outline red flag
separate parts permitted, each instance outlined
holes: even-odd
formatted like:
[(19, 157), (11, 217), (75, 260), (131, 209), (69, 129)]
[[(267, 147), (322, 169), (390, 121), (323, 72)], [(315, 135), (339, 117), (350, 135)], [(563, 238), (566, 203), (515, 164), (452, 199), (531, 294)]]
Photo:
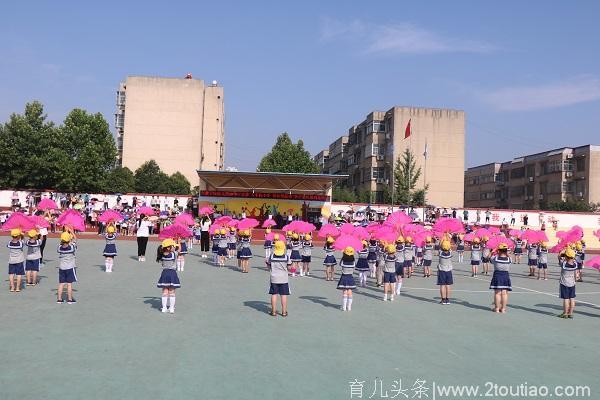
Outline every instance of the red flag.
[(409, 137), (411, 133), (411, 119), (409, 119), (409, 121), (406, 127), (405, 132), (405, 139)]

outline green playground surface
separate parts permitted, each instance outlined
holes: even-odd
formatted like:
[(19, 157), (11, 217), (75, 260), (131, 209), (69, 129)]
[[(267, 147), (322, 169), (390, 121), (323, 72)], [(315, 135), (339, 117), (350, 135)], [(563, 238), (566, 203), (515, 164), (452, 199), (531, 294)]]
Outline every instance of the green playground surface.
[(6, 274), (0, 294), (0, 341), (3, 345), (0, 379), (0, 399), (231, 399), (470, 398), (464, 396), (442, 396), (432, 390), (441, 385), (480, 385), (482, 393), (489, 388), (486, 382), (502, 385), (589, 386), (592, 398), (600, 398), (600, 382), (598, 378), (600, 311), (600, 273), (586, 268), (583, 283), (577, 283), (577, 304), (574, 320), (556, 318), (563, 308), (558, 296), (558, 269), (554, 259), (550, 266), (548, 282), (529, 278), (525, 264), (513, 266), (511, 275), (513, 286), (507, 314), (491, 313), (492, 292), (488, 288), (491, 275), (471, 278), (467, 251), (464, 264), (455, 265), (452, 305), (440, 305), (435, 275), (425, 279), (417, 274), (404, 282), (401, 296), (393, 302), (382, 302), (383, 292), (370, 278), (367, 287), (355, 290), (352, 312), (340, 311), (341, 293), (334, 282), (325, 282), (320, 248), (313, 251), (312, 276), (290, 278), (289, 317), (269, 316), (269, 279), (261, 246), (252, 246), (251, 273), (240, 274), (233, 258), (225, 268), (218, 268), (199, 256), (199, 246), (194, 246), (187, 257), (185, 271), (179, 273), (183, 288), (177, 291), (176, 314), (160, 313), (160, 291), (156, 286), (161, 268), (153, 259), (157, 242), (150, 242), (146, 263), (137, 262), (135, 241), (118, 241), (118, 253), (112, 274), (104, 273), (103, 240), (80, 239), (75, 304), (56, 304), (57, 268), (56, 239), (49, 239), (40, 285), (10, 294)]

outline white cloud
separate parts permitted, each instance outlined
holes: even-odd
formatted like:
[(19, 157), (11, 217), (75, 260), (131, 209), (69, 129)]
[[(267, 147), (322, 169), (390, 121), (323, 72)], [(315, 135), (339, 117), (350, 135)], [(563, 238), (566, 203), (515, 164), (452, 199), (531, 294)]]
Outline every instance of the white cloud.
[(341, 40), (345, 39), (360, 43), (366, 53), (428, 54), (445, 53), (484, 53), (494, 51), (495, 47), (483, 42), (450, 37), (433, 32), (409, 23), (389, 24), (368, 24), (358, 20), (346, 22), (324, 17), (321, 24), (321, 40), (326, 41)]
[(482, 95), (483, 100), (500, 110), (511, 111), (523, 111), (554, 108), (592, 101), (600, 100), (600, 79), (596, 77), (586, 76), (581, 76), (558, 82), (555, 82), (543, 85), (531, 86), (515, 86), (502, 88), (490, 93)]

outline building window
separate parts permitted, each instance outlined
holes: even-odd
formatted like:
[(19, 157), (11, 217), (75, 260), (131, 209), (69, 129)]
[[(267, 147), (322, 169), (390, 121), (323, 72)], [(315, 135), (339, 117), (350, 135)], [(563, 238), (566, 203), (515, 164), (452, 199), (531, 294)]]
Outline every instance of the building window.
[(348, 156), (347, 164), (350, 165), (354, 165), (356, 163), (355, 156), (356, 155), (352, 154)]
[(371, 172), (372, 180), (378, 180), (385, 179), (385, 168), (371, 168)]
[(562, 190), (563, 192), (572, 193), (574, 188), (574, 182), (562, 182)]
[(577, 172), (581, 172), (585, 171), (585, 160), (584, 158), (580, 158), (576, 160), (576, 168)]
[(374, 192), (374, 197), (375, 203), (383, 203), (384, 201), (384, 195), (383, 191), (378, 191)]
[(372, 121), (372, 123), (371, 124), (367, 126), (367, 134), (369, 134), (374, 132), (376, 133), (381, 132), (385, 132), (385, 122), (383, 121)]
[(526, 170), (526, 176), (529, 177), (533, 177), (535, 174), (535, 165), (527, 165)]
[(524, 168), (522, 167), (520, 168), (516, 168), (511, 170), (510, 177), (513, 179), (523, 178), (524, 176)]
[(523, 195), (524, 193), (524, 187), (522, 186), (516, 186), (511, 188), (510, 189), (510, 196), (513, 197), (519, 197)]

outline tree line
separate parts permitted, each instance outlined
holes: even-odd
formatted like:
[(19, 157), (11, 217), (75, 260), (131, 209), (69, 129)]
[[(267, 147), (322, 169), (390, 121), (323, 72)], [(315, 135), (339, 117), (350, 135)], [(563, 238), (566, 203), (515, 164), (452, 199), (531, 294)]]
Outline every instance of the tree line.
[(135, 192), (177, 194), (190, 194), (190, 183), (179, 171), (169, 176), (161, 170), (155, 160), (149, 160), (134, 172), (127, 168), (116, 166), (117, 149), (108, 123), (100, 113), (91, 114), (82, 109), (73, 109), (66, 117), (61, 125), (56, 125), (47, 119), (43, 105), (37, 101), (26, 104), (23, 114), (13, 113), (5, 123), (0, 125), (0, 148), (2, 152), (0, 159), (0, 188), (12, 188), (40, 190), (49, 189), (65, 192), (92, 192), (120, 193)]

